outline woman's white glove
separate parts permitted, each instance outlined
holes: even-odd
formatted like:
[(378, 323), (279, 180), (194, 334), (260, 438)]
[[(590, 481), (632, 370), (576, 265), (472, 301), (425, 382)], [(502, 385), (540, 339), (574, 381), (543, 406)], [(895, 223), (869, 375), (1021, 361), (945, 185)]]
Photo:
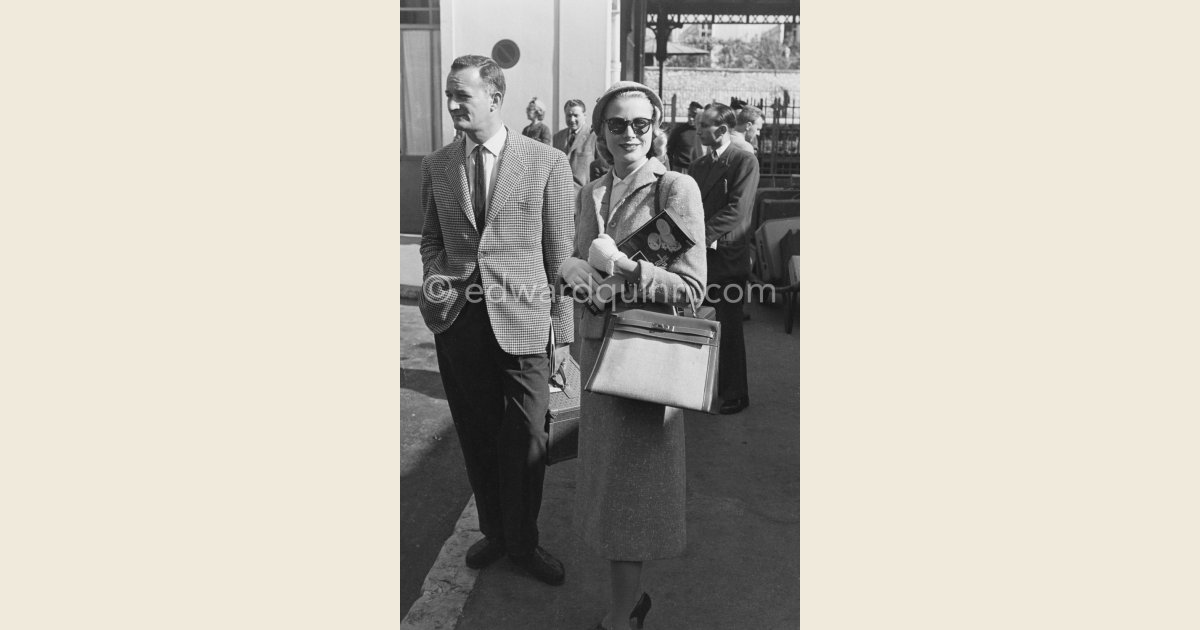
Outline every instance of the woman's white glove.
[(597, 270), (609, 275), (613, 274), (617, 268), (617, 264), (628, 257), (618, 249), (614, 240), (607, 234), (601, 234), (593, 240), (589, 248), (588, 263)]

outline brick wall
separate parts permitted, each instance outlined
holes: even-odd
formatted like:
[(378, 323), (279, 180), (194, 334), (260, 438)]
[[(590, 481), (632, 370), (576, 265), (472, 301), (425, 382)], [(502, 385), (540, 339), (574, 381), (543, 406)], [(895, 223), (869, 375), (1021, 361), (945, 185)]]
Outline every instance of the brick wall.
[[(737, 97), (752, 103), (762, 99), (768, 104), (776, 97), (783, 98), (783, 89), (787, 89), (792, 106), (798, 104), (800, 81), (800, 70), (781, 71), (666, 67), (664, 71), (662, 97), (670, 115), (671, 95), (677, 96), (677, 113), (680, 119), (686, 117), (686, 105), (694, 100), (703, 104), (715, 101), (728, 104), (731, 97)], [(648, 86), (658, 89), (658, 67), (647, 67), (645, 71), (645, 81)]]

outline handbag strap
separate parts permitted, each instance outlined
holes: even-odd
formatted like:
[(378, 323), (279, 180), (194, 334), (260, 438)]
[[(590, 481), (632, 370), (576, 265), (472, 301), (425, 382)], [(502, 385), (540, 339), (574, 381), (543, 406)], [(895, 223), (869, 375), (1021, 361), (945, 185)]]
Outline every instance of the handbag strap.
[[(658, 175), (655, 180), (653, 193), (655, 208), (652, 216), (656, 216), (660, 212), (661, 202), (659, 195), (661, 186), (662, 175)], [(611, 307), (607, 312), (615, 314), (620, 311), (619, 305), (624, 304), (618, 299), (613, 301)], [(600, 224), (600, 233), (604, 233), (603, 222), (597, 210), (597, 219)], [(610, 217), (612, 212), (611, 201), (610, 203)]]
[(655, 202), (654, 217), (660, 212), (661, 205), (661, 201), (659, 195), (660, 188), (662, 179), (662, 175), (656, 177), (654, 192), (653, 193)]
[[(652, 216), (657, 216), (661, 211), (661, 199), (660, 192), (663, 175), (657, 175), (654, 185), (653, 198), (654, 196), (654, 211)], [(702, 319), (698, 312), (697, 306), (689, 300), (687, 306), (691, 312), (691, 317), (695, 319)], [(678, 305), (672, 305), (673, 312), (679, 316), (688, 316), (686, 312)], [(597, 219), (599, 227), (599, 233), (604, 233), (604, 222), (597, 208)], [(618, 300), (613, 303), (612, 309), (609, 311), (613, 313), (619, 312), (618, 304), (621, 302)], [(610, 217), (612, 211), (611, 202), (610, 200)]]

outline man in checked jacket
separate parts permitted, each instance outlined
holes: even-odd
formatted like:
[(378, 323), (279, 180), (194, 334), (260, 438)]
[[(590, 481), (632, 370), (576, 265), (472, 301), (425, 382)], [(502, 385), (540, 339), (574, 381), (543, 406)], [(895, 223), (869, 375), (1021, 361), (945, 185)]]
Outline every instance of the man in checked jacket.
[(480, 570), (506, 555), (517, 565), (547, 584), (563, 584), (563, 564), (539, 546), (537, 520), (542, 499), (549, 378), (567, 354), (573, 335), (571, 298), (555, 296), (552, 290), (562, 262), (570, 256), (574, 233), (572, 176), (565, 153), (505, 128), (500, 113), (506, 85), (501, 68), (490, 58), (470, 54), (454, 60), (445, 86), (448, 108), (461, 137), (422, 160), (420, 197), (425, 214), (420, 248), (425, 282), (418, 304), (426, 324), (434, 334), (440, 372), (477, 505), (480, 530), (485, 536), (467, 551), (466, 565)]

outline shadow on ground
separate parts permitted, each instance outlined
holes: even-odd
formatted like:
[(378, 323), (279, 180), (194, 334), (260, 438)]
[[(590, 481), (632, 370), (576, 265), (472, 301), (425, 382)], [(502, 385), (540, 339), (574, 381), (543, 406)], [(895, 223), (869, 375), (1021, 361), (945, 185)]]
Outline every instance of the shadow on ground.
[(402, 617), (420, 596), (424, 579), (437, 557), (445, 540), (449, 537), (471, 493), (463, 466), (461, 454), (438, 371), (432, 335), (424, 325), (414, 303), (401, 301), (401, 531), (401, 613)]

